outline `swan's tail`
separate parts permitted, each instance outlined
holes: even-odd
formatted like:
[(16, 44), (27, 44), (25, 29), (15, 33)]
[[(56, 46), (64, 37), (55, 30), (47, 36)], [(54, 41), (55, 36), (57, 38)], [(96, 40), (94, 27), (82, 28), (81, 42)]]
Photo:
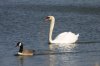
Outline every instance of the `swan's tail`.
[(77, 39), (79, 37), (79, 33), (75, 35), (75, 34), (71, 32), (67, 32), (72, 35), (74, 35)]
[(74, 43), (78, 40), (79, 34), (71, 33), (73, 32), (68, 32), (68, 34), (66, 35), (68, 35), (66, 39), (69, 39), (66, 41), (71, 41), (68, 43)]
[(75, 35), (78, 37), (79, 37), (79, 34)]
[(76, 37), (76, 42), (78, 40), (79, 34), (77, 34)]

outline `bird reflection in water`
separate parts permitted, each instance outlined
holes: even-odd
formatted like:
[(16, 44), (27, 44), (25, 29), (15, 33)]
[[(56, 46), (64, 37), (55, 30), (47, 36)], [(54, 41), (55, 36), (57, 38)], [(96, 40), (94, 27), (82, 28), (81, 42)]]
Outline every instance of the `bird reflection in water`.
[(31, 56), (17, 56), (18, 64), (18, 66), (24, 66), (25, 59), (30, 58), (28, 57), (33, 57)]
[[(52, 55), (52, 54), (49, 55), (50, 59), (49, 58), (50, 64), (50, 66), (58, 66), (58, 65), (60, 61), (63, 62), (66, 60), (64, 59), (68, 59), (68, 56), (65, 55), (64, 54), (68, 52), (73, 52), (73, 49), (78, 45), (76, 44), (50, 44), (49, 47), (49, 49), (55, 52), (56, 53)], [(62, 56), (63, 55), (65, 56), (63, 58)], [(62, 55), (59, 55), (61, 54), (62, 54)]]
[(100, 66), (99, 63), (100, 62), (96, 62), (94, 66)]
[(58, 51), (66, 52), (71, 51), (78, 45), (76, 44), (50, 44), (49, 47), (50, 50), (55, 51), (60, 50)]

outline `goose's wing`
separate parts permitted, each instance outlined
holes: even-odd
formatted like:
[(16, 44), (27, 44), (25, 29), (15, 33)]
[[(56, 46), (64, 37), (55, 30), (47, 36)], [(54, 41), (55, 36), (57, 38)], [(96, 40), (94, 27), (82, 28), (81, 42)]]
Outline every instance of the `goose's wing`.
[(24, 48), (23, 53), (34, 53), (35, 51), (27, 49), (25, 49)]

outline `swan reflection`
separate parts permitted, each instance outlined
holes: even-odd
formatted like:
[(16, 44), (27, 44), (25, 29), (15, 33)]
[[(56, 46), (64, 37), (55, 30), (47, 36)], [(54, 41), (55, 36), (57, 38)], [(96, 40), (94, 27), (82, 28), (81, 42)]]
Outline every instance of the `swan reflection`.
[[(78, 45), (76, 44), (62, 44), (64, 45), (60, 44), (62, 45), (58, 44), (50, 44), (49, 47), (50, 50), (54, 51), (56, 51), (54, 52), (59, 54), (49, 55), (50, 59), (49, 58), (50, 62), (50, 66), (58, 66), (59, 62), (62, 64), (62, 63), (66, 65), (65, 66), (67, 65), (64, 63), (66, 60), (69, 60), (69, 57), (64, 54), (68, 52), (73, 52), (73, 49)], [(58, 55), (61, 54), (63, 55)]]
[(65, 44), (67, 43), (63, 44), (59, 44), (57, 43), (55, 44), (51, 44), (49, 45), (49, 49), (55, 51), (53, 50), (57, 50), (57, 49), (64, 52), (65, 51), (69, 51), (76, 47), (78, 45), (74, 43), (75, 44)]

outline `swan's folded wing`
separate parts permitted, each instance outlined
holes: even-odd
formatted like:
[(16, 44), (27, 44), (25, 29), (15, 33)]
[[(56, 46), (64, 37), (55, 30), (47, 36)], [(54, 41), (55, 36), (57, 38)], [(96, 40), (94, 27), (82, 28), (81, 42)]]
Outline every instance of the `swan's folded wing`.
[(64, 32), (60, 34), (55, 38), (54, 42), (57, 42), (62, 43), (60, 42), (65, 43), (75, 43), (73, 42), (77, 41), (78, 37), (78, 35), (73, 34), (75, 33), (69, 32)]

